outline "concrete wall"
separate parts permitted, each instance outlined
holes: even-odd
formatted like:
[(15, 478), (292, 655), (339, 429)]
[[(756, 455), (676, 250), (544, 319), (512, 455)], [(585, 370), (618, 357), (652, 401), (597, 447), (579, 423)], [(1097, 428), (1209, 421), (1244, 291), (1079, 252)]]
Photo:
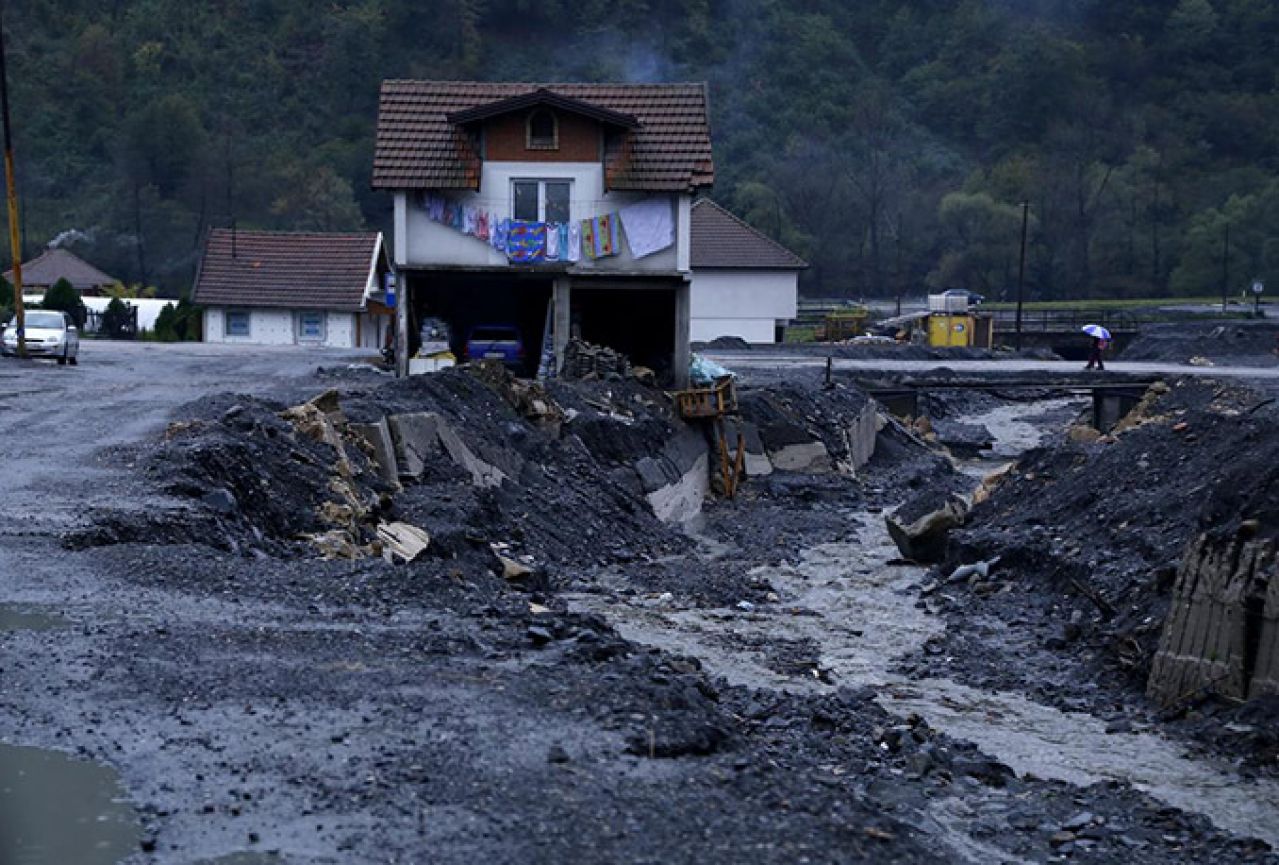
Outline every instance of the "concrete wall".
[(691, 340), (708, 341), (720, 336), (736, 336), (753, 343), (774, 343), (776, 322), (794, 318), (797, 314), (798, 274), (792, 271), (726, 270), (695, 270), (692, 275), (691, 306)]
[(1163, 706), (1176, 706), (1208, 691), (1241, 700), (1279, 692), (1279, 585), (1276, 543), (1268, 539), (1214, 538), (1205, 534), (1193, 539), (1184, 551), (1173, 592), (1174, 596), (1147, 684), (1147, 697)]
[[(483, 165), (480, 190), (476, 192), (458, 191), (448, 193), (449, 199), (494, 213), (501, 219), (512, 216), (512, 181), (518, 179), (571, 180), (570, 214), (573, 221), (610, 213), (651, 196), (631, 193), (604, 192), (601, 163), (489, 162)], [(399, 267), (415, 268), (436, 265), (510, 267), (507, 258), (486, 243), (450, 227), (430, 220), (419, 193), (397, 192), (395, 198), (394, 260)], [(621, 254), (597, 260), (582, 259), (574, 266), (583, 270), (606, 272), (658, 271), (663, 272), (688, 271), (691, 196), (671, 196), (676, 232), (676, 244), (666, 250), (638, 259), (631, 257), (628, 243), (623, 239)]]
[(244, 337), (227, 335), (225, 324), (225, 307), (207, 307), (204, 313), (204, 341), (262, 345), (321, 344), (326, 347), (343, 348), (355, 347), (355, 313), (328, 311), (326, 315), (325, 337), (322, 343), (299, 343), (297, 311), (284, 309), (251, 308), (249, 334)]

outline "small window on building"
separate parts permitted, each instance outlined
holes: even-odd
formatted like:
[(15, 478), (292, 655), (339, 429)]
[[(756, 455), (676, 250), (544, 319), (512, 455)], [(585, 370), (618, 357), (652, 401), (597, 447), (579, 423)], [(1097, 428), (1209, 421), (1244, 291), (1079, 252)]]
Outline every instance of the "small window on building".
[(229, 337), (250, 337), (250, 314), (248, 310), (227, 310), (225, 317), (225, 334)]
[(303, 311), (298, 314), (298, 330), (299, 340), (305, 342), (322, 342), (325, 338), (325, 315), (323, 311)]
[(551, 111), (544, 109), (539, 109), (532, 112), (529, 116), (527, 126), (527, 149), (534, 150), (553, 150), (558, 149), (558, 132), (557, 119)]
[(512, 210), (513, 218), (520, 220), (560, 223), (570, 222), (571, 216), (571, 198), (572, 182), (567, 180), (515, 180), (512, 185), (513, 205)]

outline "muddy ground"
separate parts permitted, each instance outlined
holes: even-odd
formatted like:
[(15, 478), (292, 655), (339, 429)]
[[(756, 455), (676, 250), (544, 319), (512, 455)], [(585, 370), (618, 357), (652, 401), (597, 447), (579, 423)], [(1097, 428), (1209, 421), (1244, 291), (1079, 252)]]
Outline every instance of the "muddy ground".
[[(536, 399), (559, 409), (544, 413), (506, 380), (463, 372), (400, 383), (338, 357), (304, 358), (286, 351), (93, 344), (77, 369), (14, 362), (0, 367), (8, 493), (3, 499), (4, 657), (0, 678), (0, 742), (60, 751), (114, 770), (131, 811), (110, 826), (68, 806), (68, 788), (25, 789), (69, 821), (51, 832), (84, 838), (73, 857), (49, 858), (52, 842), (0, 820), (0, 851), (35, 862), (628, 862), (1275, 861), (1244, 823), (1209, 816), (1157, 786), (1081, 772), (1056, 781), (1050, 753), (1038, 772), (1012, 766), (953, 735), (942, 702), (976, 698), (927, 677), (974, 681), (993, 653), (972, 645), (973, 668), (933, 669), (944, 640), (976, 641), (954, 609), (929, 610), (928, 572), (893, 562), (879, 526), (883, 513), (925, 491), (970, 489), (974, 479), (934, 446), (891, 424), (879, 434), (875, 458), (857, 471), (781, 472), (751, 480), (736, 500), (713, 500), (685, 532), (661, 523), (644, 507), (646, 478), (636, 461), (658, 450), (663, 473), (680, 463), (679, 427), (660, 395), (628, 381), (558, 385)], [(334, 448), (304, 435), (279, 412), (332, 388), (352, 421), (401, 410), (434, 411), (508, 480), (482, 487), (452, 459), (429, 459), (421, 477), (398, 491), (377, 476), (368, 453), (350, 445), (348, 468), (335, 472)], [(766, 395), (840, 460), (843, 426), (865, 403), (854, 387), (825, 391), (815, 382), (774, 386)], [(409, 566), (374, 557), (325, 559), (316, 537), (342, 531), (351, 547), (375, 553), (373, 526), (394, 518), (431, 531), (430, 554)], [(1038, 659), (1019, 656), (979, 699), (1004, 689), (1032, 694)], [(1001, 406), (970, 396), (947, 406), (955, 421)], [(848, 625), (875, 603), (885, 605), (873, 628)], [(529, 571), (506, 579), (494, 548)], [(26, 755), (0, 750), (10, 781)], [(1061, 663), (1092, 673), (1069, 653)]]

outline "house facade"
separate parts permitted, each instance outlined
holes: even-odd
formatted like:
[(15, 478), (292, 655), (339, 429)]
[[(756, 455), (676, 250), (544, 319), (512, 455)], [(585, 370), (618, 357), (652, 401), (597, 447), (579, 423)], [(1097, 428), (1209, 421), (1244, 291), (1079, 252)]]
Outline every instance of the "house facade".
[(539, 358), (559, 358), (572, 336), (613, 347), (677, 384), (687, 376), (690, 317), (692, 203), (694, 194), (714, 181), (705, 86), (700, 84), (619, 85), (385, 81), (381, 91), (373, 185), (394, 195), (394, 263), (403, 284), (401, 364), (416, 348), (420, 322), (438, 317), (450, 324), (455, 352), (464, 354), (467, 334), (480, 327), (502, 325), (518, 328), (532, 374)]
[(707, 342), (722, 336), (737, 337), (752, 343), (772, 343), (780, 341), (782, 327), (797, 315), (798, 274), (809, 265), (799, 256), (746, 223), (709, 199), (701, 198), (693, 205), (691, 216), (691, 339), (695, 342)]
[(293, 233), (215, 229), (209, 233), (193, 293), (194, 302), (204, 307), (203, 341), (268, 345), (305, 345), (354, 349), (379, 349), (388, 343), (394, 327), (392, 300), (387, 293), (392, 273), (381, 233)]

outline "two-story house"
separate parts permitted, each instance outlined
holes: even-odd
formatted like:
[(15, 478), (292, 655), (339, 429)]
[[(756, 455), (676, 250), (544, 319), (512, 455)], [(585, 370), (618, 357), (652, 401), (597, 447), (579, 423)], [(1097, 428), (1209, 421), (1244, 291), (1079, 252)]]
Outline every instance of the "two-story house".
[(468, 333), (491, 325), (514, 326), (521, 335), (530, 373), (552, 349), (557, 360), (572, 336), (618, 349), (676, 384), (686, 380), (690, 332), (691, 216), (694, 193), (713, 183), (707, 88), (702, 84), (530, 84), (390, 80), (382, 84), (372, 185), (394, 193), (394, 261), (401, 281), (401, 365), (416, 346), (421, 321), (442, 317), (451, 327), (455, 351), (464, 351)]

